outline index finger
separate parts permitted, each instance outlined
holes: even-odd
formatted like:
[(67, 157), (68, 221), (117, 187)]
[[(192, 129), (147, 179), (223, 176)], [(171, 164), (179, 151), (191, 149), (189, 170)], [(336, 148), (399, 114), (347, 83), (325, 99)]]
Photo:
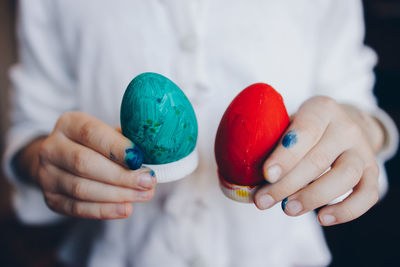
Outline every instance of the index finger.
[[(330, 115), (327, 110), (321, 110), (318, 105), (304, 105), (298, 111), (290, 125), (281, 139), (279, 144), (272, 153), (266, 160), (263, 165), (263, 171), (265, 179), (270, 183), (274, 183), (291, 171), (310, 150), (317, 144), (329, 125)], [(305, 103), (311, 102), (312, 104), (313, 98)]]
[(116, 129), (96, 118), (82, 112), (70, 112), (63, 115), (60, 119), (62, 132), (70, 139), (94, 150), (108, 158), (132, 170), (136, 170), (141, 166), (143, 159), (143, 154), (140, 148)]

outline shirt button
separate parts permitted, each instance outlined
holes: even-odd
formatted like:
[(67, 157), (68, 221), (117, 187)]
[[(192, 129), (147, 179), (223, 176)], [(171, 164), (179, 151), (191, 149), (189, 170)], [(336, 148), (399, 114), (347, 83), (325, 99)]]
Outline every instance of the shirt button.
[(189, 52), (195, 52), (197, 48), (197, 39), (195, 35), (191, 34), (190, 34), (183, 37), (180, 42), (181, 43), (181, 47), (184, 51)]

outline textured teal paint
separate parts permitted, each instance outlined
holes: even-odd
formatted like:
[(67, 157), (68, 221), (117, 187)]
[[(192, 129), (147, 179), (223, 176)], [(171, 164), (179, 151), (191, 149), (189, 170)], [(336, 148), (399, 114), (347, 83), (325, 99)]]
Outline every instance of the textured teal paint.
[(134, 78), (128, 86), (123, 97), (121, 108), (121, 126), (123, 134), (133, 142), (140, 147), (143, 152), (144, 158), (143, 163), (152, 164), (161, 164), (173, 162), (183, 158), (191, 153), (194, 149), (196, 144), (198, 131), (197, 120), (192, 105), (182, 91), (169, 79), (159, 74), (153, 73), (143, 73)]
[(143, 153), (140, 148), (136, 145), (132, 143), (132, 147), (125, 150), (125, 161), (130, 169), (133, 170), (135, 170), (141, 167), (143, 160)]

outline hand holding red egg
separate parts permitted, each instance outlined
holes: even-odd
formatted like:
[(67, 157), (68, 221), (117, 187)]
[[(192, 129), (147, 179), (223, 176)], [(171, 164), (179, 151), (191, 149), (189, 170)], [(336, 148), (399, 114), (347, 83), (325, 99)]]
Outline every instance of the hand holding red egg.
[[(267, 209), (282, 201), (282, 208), (287, 215), (298, 216), (325, 205), (318, 213), (319, 222), (324, 225), (331, 225), (350, 221), (362, 215), (378, 201), (378, 169), (374, 153), (379, 151), (383, 143), (383, 132), (378, 123), (369, 115), (352, 106), (340, 104), (328, 97), (318, 96), (305, 101), (294, 115), (290, 124), (282, 99), (276, 91), (266, 84), (254, 84), (243, 91), (234, 99), (224, 114), (217, 133), (215, 149), (221, 188), (225, 195), (240, 202), (255, 203), (258, 208)], [(326, 205), (347, 192), (351, 193), (342, 201), (331, 205)]]

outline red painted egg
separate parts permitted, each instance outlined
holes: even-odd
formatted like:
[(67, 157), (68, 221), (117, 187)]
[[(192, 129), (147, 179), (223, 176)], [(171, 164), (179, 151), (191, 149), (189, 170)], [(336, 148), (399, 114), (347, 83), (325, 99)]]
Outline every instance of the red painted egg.
[(215, 142), (215, 154), (220, 178), (232, 184), (247, 186), (254, 186), (266, 183), (262, 171), (263, 163), (289, 124), (289, 117), (287, 112), (281, 95), (270, 86), (262, 83), (258, 83), (250, 86), (245, 89), (234, 99), (225, 112), (219, 125)]

